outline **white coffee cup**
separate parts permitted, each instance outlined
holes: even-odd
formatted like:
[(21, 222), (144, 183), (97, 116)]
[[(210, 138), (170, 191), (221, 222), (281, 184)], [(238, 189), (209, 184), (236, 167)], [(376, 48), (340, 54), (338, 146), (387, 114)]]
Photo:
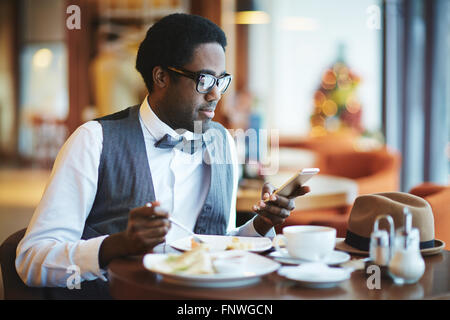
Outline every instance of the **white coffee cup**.
[(324, 226), (315, 226), (304, 225), (300, 226), (288, 226), (283, 228), (283, 235), (277, 235), (273, 240), (274, 245), (276, 250), (283, 255), (287, 255), (286, 254), (279, 244), (281, 239), (286, 244), (287, 252), (290, 257), (311, 261), (320, 261), (333, 252), (335, 246), (336, 236), (336, 229)]

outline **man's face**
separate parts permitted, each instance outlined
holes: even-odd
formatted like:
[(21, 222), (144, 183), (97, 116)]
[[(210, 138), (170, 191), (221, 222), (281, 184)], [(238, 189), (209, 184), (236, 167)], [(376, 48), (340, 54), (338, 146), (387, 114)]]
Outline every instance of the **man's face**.
[[(165, 96), (167, 104), (170, 110), (166, 110), (166, 114), (170, 117), (170, 126), (174, 129), (185, 129), (194, 132), (194, 121), (201, 121), (202, 127), (202, 132), (204, 132), (209, 128), (210, 122), (214, 116), (214, 112), (221, 95), (216, 85), (209, 93), (203, 94), (196, 91), (196, 81), (187, 77), (182, 76), (178, 76), (177, 82), (172, 80)], [(190, 62), (182, 67), (183, 69), (194, 72), (208, 73), (218, 77), (225, 74), (225, 54), (223, 49), (219, 43), (207, 43), (197, 46), (193, 53), (193, 56)]]

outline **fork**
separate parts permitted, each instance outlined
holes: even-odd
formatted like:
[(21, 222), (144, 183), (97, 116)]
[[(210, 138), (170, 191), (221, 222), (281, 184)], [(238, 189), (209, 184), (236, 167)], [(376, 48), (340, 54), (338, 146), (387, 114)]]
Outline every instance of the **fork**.
[(194, 240), (199, 243), (204, 243), (206, 242), (201, 239), (194, 233), (182, 224), (179, 222), (175, 220), (171, 217), (169, 217), (169, 221), (174, 224), (176, 225), (191, 235)]

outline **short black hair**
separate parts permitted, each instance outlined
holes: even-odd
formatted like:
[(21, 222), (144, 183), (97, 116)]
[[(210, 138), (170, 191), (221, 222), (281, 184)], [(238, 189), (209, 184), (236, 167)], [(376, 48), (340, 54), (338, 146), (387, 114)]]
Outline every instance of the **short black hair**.
[(150, 27), (145, 38), (140, 45), (137, 55), (136, 64), (136, 68), (142, 76), (149, 92), (153, 90), (153, 79), (152, 74), (154, 67), (159, 66), (166, 68), (170, 66), (181, 67), (190, 62), (194, 51), (198, 45), (206, 43), (217, 43), (221, 45), (224, 50), (227, 44), (226, 37), (222, 29), (211, 21), (201, 16), (177, 13), (166, 16)]

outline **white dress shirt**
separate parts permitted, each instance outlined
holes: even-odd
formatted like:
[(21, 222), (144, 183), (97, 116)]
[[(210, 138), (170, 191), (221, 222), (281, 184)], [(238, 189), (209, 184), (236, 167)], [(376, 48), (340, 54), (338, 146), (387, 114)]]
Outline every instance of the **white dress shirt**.
[[(99, 248), (106, 235), (85, 240), (80, 239), (84, 229), (85, 222), (91, 210), (97, 191), (98, 170), (102, 148), (103, 133), (100, 123), (96, 121), (89, 121), (78, 128), (68, 139), (57, 156), (53, 169), (42, 198), (32, 217), (25, 236), (19, 244), (17, 251), (16, 266), (19, 275), (26, 284), (32, 286), (66, 286), (67, 279), (75, 268), (79, 268), (81, 281), (94, 279), (98, 277), (107, 280), (104, 276), (105, 270), (100, 269), (98, 258)], [(153, 145), (167, 133), (174, 137), (180, 136), (155, 115), (145, 99), (140, 108), (140, 122), (144, 137), (148, 158), (156, 198), (172, 217), (192, 230), (206, 198), (210, 183), (210, 166), (190, 158), (196, 156), (176, 149), (161, 149)], [(227, 235), (260, 236), (253, 227), (253, 219), (236, 229), (236, 199), (238, 184), (238, 167), (236, 149), (233, 139), (227, 130), (227, 136), (233, 161), (233, 188), (231, 209), (227, 231)], [(166, 237), (167, 243), (189, 235), (173, 224)], [(188, 139), (193, 139), (193, 133), (188, 131), (182, 134)], [(274, 235), (273, 228), (267, 235)]]

